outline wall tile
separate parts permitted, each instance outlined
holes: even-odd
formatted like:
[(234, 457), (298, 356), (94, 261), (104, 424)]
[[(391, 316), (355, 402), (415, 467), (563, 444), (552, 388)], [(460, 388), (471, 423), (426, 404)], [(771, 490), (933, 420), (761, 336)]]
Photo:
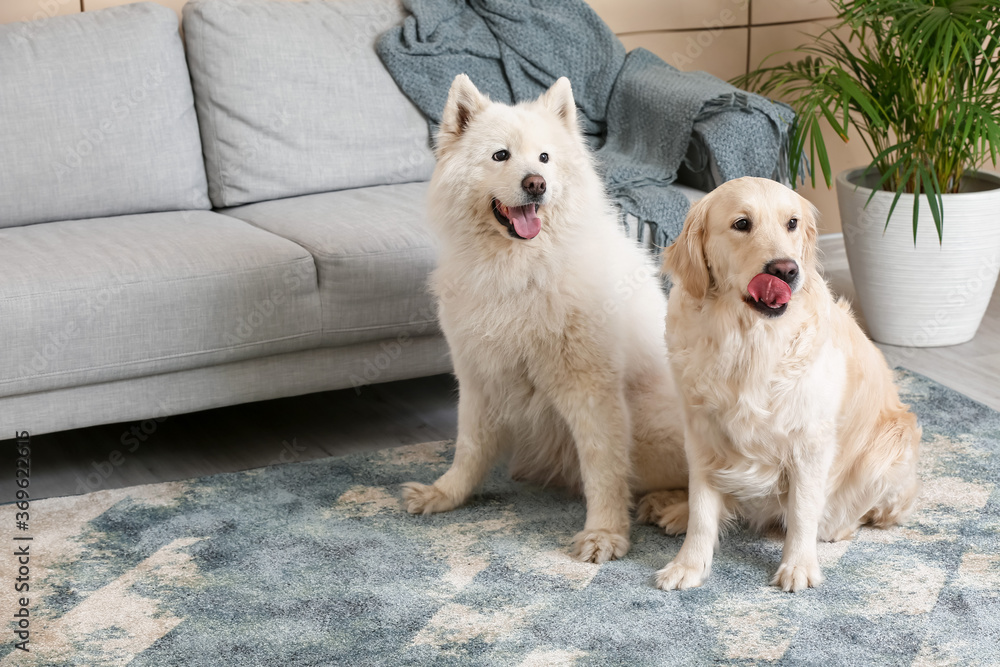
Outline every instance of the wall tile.
[(80, 0), (0, 0), (0, 24), (28, 20), (35, 20), (60, 15), (80, 13)]
[(821, 19), (835, 17), (836, 12), (829, 0), (753, 0), (751, 10), (751, 20), (753, 25), (757, 25), (773, 23), (783, 23)]
[(684, 71), (705, 71), (726, 80), (745, 72), (748, 33), (745, 27), (711, 31), (648, 32), (625, 35), (621, 38), (627, 49), (642, 47), (654, 52), (670, 64)]
[(695, 2), (688, 0), (586, 0), (617, 34), (634, 32), (729, 27), (748, 25), (749, 0), (702, 0)]

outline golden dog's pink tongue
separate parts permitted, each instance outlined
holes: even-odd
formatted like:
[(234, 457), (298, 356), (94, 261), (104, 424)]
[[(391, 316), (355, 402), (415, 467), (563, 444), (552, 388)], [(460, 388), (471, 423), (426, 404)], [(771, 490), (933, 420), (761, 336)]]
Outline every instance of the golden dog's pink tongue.
[(514, 227), (517, 234), (523, 238), (528, 239), (534, 238), (540, 231), (541, 225), (541, 221), (536, 214), (536, 209), (534, 204), (530, 204), (523, 206), (514, 206), (508, 208), (508, 217)]
[(790, 301), (791, 295), (791, 289), (788, 283), (773, 275), (762, 273), (755, 276), (750, 282), (747, 288), (749, 295), (758, 302), (763, 301), (768, 307), (776, 309)]

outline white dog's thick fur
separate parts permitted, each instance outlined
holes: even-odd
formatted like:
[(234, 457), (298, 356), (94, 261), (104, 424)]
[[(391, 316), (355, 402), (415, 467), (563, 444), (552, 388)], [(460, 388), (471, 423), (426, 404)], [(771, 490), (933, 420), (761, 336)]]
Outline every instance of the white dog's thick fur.
[[(822, 581), (815, 542), (848, 539), (863, 522), (886, 528), (901, 520), (912, 507), (919, 486), (916, 471), (920, 434), (914, 415), (901, 402), (884, 358), (856, 324), (845, 302), (835, 302), (816, 265), (816, 209), (790, 189), (766, 179), (744, 178), (723, 184), (691, 209), (680, 237), (666, 252), (665, 265), (676, 285), (670, 295), (667, 334), (672, 369), (685, 403), (685, 445), (690, 469), (688, 530), (683, 546), (672, 563), (657, 573), (657, 586), (666, 589), (698, 587), (709, 572), (721, 524), (736, 515), (757, 526), (776, 525), (787, 530), (781, 563), (772, 582), (788, 592), (817, 585)], [(797, 275), (786, 277), (792, 295), (786, 306), (775, 309), (754, 301), (747, 289), (756, 274), (794, 267), (787, 260), (797, 263)]]
[[(437, 141), (438, 161), (429, 190), (429, 218), (440, 244), (439, 265), (430, 280), (459, 383), (458, 431), (453, 466), (431, 486), (410, 482), (403, 487), (406, 506), (410, 513), (446, 512), (463, 503), (501, 456), (508, 455), (514, 478), (563, 485), (584, 492), (587, 506), (586, 526), (574, 539), (574, 554), (583, 561), (602, 562), (625, 554), (629, 545), (631, 494), (663, 490), (646, 503), (668, 529), (684, 530), (686, 473), (680, 405), (666, 359), (664, 333), (666, 305), (652, 261), (620, 229), (579, 131), (569, 80), (561, 78), (537, 101), (510, 106), (491, 102), (462, 74), (452, 84)], [(518, 214), (530, 222), (511, 223)]]

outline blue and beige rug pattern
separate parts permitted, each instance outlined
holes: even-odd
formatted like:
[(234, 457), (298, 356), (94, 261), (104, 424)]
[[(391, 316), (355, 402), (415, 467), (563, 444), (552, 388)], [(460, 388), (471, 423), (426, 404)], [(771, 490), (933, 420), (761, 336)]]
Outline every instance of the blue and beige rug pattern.
[[(780, 557), (780, 539), (737, 530), (723, 540), (711, 578), (702, 589), (665, 593), (652, 587), (652, 573), (671, 559), (682, 542), (647, 525), (633, 528), (633, 548), (624, 559), (599, 566), (574, 562), (565, 554), (584, 519), (583, 502), (557, 491), (533, 488), (494, 475), (470, 504), (449, 514), (413, 518), (400, 510), (399, 483), (434, 480), (450, 463), (450, 443), (441, 442), (175, 482), (34, 502), (30, 654), (12, 649), (11, 557), (0, 558), (4, 628), (0, 665), (206, 665), (740, 665), (1000, 665), (1000, 414), (928, 380), (904, 371), (898, 374), (904, 399), (912, 404), (924, 427), (923, 490), (918, 511), (906, 526), (886, 531), (863, 528), (852, 541), (820, 545), (826, 584), (793, 596), (767, 585)], [(12, 545), (5, 525), (0, 540)]]

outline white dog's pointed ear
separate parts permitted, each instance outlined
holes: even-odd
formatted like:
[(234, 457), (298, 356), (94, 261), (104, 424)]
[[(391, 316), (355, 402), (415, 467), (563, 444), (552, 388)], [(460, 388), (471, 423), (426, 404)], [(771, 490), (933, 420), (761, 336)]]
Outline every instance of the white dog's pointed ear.
[(456, 140), (464, 133), (472, 119), (489, 104), (489, 99), (479, 92), (468, 76), (464, 74), (458, 74), (452, 82), (445, 106), (438, 135), (438, 147)]
[(570, 82), (567, 77), (560, 77), (539, 99), (546, 108), (558, 116), (571, 132), (578, 134), (579, 128), (575, 102)]
[(709, 207), (708, 201), (712, 195), (707, 195), (691, 207), (684, 224), (682, 232), (676, 240), (664, 253), (663, 271), (670, 274), (675, 282), (697, 300), (704, 299), (709, 289), (711, 277), (704, 251), (704, 239), (707, 215)]

